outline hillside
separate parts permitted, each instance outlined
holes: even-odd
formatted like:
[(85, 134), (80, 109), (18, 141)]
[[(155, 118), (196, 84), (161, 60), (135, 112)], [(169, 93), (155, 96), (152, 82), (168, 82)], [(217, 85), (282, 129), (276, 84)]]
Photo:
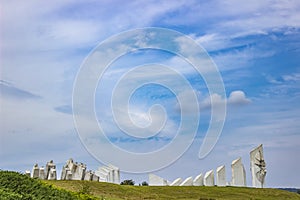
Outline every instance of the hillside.
[(53, 185), (46, 184), (39, 180), (30, 178), (25, 175), (16, 172), (6, 171), (0, 171), (0, 200), (29, 200), (42, 199), (55, 200), (59, 199), (70, 200), (87, 200), (89, 199), (91, 200), (96, 199), (79, 191), (75, 193), (75, 192), (66, 191), (66, 190), (52, 186)]
[(52, 184), (58, 187), (73, 191), (79, 191), (85, 188), (85, 192), (93, 195), (101, 199), (112, 200), (118, 200), (122, 199), (133, 200), (145, 199), (158, 200), (186, 199), (191, 200), (211, 200), (215, 199), (220, 200), (239, 199), (253, 199), (257, 200), (259, 199), (266, 200), (270, 199), (271, 200), (278, 199), (282, 200), (287, 199), (291, 199), (300, 200), (300, 195), (291, 192), (275, 189), (262, 189), (250, 188), (228, 187), (209, 187), (189, 186), (183, 187), (181, 186), (173, 187), (161, 186), (163, 187), (153, 186), (134, 186), (118, 185), (107, 183), (96, 182), (78, 181), (44, 181), (48, 184)]
[(300, 195), (291, 192), (275, 189), (262, 189), (248, 188), (226, 187), (198, 187), (194, 186), (182, 187), (165, 187), (134, 186), (118, 185), (107, 183), (84, 181), (42, 181), (25, 176), (16, 172), (0, 171), (0, 200), (16, 200), (20, 199), (24, 200), (37, 199), (49, 199), (84, 200), (104, 199), (109, 200), (119, 200), (123, 199), (132, 200), (146, 199), (150, 200), (161, 200), (166, 199), (170, 200), (174, 199), (201, 200), (208, 200), (219, 199), (217, 200), (236, 199), (260, 199), (265, 200), (272, 199), (291, 199), (300, 200)]

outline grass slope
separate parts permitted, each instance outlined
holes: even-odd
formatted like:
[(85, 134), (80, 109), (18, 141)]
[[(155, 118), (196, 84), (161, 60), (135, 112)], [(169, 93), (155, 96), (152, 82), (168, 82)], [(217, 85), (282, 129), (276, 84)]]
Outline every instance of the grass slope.
[(237, 199), (268, 200), (281, 199), (279, 200), (290, 199), (300, 200), (300, 195), (291, 192), (275, 189), (261, 189), (251, 188), (229, 187), (201, 187), (197, 186), (177, 187), (171, 187), (165, 186), (161, 187), (155, 186), (134, 186), (118, 185), (107, 183), (81, 181), (44, 181), (48, 184), (54, 185), (57, 187), (76, 192), (83, 191), (88, 194), (91, 194), (100, 199), (113, 200), (127, 199), (128, 200), (137, 200), (141, 199), (162, 200), (164, 199), (169, 200), (175, 199), (200, 200), (211, 200), (215, 199), (218, 200)]
[(55, 200), (59, 199), (70, 200), (88, 200), (88, 199), (92, 200), (97, 198), (84, 194), (80, 191), (76, 193), (74, 192), (67, 191), (61, 188), (57, 188), (54, 186), (46, 184), (39, 180), (31, 178), (27, 176), (16, 172), (6, 171), (0, 171), (0, 199), (3, 200), (33, 200), (44, 199)]

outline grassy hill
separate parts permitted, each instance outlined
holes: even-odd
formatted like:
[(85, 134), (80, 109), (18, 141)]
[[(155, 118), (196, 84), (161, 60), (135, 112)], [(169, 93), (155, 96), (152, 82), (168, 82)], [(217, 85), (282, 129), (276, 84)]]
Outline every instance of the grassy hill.
[(16, 172), (4, 171), (0, 171), (0, 200), (31, 200), (46, 199), (53, 200), (61, 199), (68, 200), (92, 200), (97, 198), (88, 195), (81, 192), (75, 192), (67, 191), (61, 188), (56, 187), (48, 184), (46, 184), (39, 180), (31, 178), (27, 176)]
[(300, 195), (295, 193), (276, 189), (261, 189), (251, 188), (229, 187), (210, 187), (188, 186), (184, 187), (180, 186), (175, 187), (167, 186), (136, 186), (118, 185), (107, 183), (80, 181), (44, 181), (48, 184), (51, 184), (57, 187), (76, 192), (84, 190), (86, 193), (91, 194), (101, 199), (112, 200), (121, 200), (119, 199), (136, 200), (144, 199), (151, 200), (170, 200), (174, 199), (201, 200), (225, 200), (229, 199), (244, 200), (248, 199), (257, 200), (259, 199), (264, 200), (269, 200), (279, 199), (277, 200), (291, 199), (300, 200)]
[(291, 199), (300, 200), (300, 195), (291, 192), (275, 189), (261, 189), (249, 188), (227, 187), (198, 187), (194, 186), (182, 187), (172, 187), (136, 186), (118, 185), (107, 183), (83, 181), (42, 181), (25, 176), (16, 172), (0, 171), (0, 200), (37, 199), (44, 199), (89, 200), (99, 199), (114, 200), (119, 200), (123, 199), (132, 200), (137, 200), (141, 199), (146, 200), (170, 200), (174, 199), (201, 200), (243, 199), (256, 200), (260, 199), (264, 200), (285, 199)]

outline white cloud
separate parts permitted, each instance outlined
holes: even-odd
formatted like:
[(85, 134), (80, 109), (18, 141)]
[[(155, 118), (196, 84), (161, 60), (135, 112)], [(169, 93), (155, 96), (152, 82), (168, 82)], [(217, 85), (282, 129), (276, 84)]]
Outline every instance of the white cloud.
[(283, 80), (288, 81), (300, 81), (300, 73), (293, 73), (295, 74), (286, 75), (282, 76)]
[(239, 91), (235, 91), (231, 92), (231, 93), (228, 99), (228, 103), (234, 105), (236, 105), (247, 104), (251, 102), (252, 101), (248, 99), (243, 91), (237, 90)]
[(234, 105), (232, 106), (247, 104), (251, 102), (252, 101), (248, 99), (243, 91), (238, 90), (236, 91), (232, 91), (227, 99), (222, 98), (221, 96), (217, 94), (213, 94), (209, 97), (205, 98), (200, 104), (203, 109), (208, 108), (213, 104), (217, 106), (217, 105), (223, 103), (225, 100), (227, 103), (227, 105)]

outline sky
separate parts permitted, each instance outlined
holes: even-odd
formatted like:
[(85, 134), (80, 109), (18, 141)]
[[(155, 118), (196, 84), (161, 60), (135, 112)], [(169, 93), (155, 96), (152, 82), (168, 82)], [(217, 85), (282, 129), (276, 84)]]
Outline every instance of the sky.
[[(149, 159), (142, 164), (139, 160), (127, 159), (121, 154), (108, 151), (104, 143), (96, 150), (89, 147), (83, 137), (99, 136), (90, 118), (85, 116), (84, 109), (92, 106), (98, 123), (113, 144), (127, 151), (138, 153), (152, 152), (160, 150), (171, 143), (176, 136), (176, 131), (181, 127), (182, 113), (186, 113), (188, 122), (183, 131), (185, 134), (182, 143), (187, 142), (187, 149), (180, 155), (173, 152), (156, 156), (157, 162), (168, 161), (164, 166), (155, 168), (153, 173), (172, 181), (179, 177), (193, 177), (222, 165), (226, 166), (227, 182), (231, 181), (231, 162), (240, 156), (246, 169), (247, 183), (251, 187), (249, 152), (257, 146), (263, 143), (265, 160), (267, 165), (266, 187), (299, 187), (300, 117), (300, 2), (296, 0), (270, 1), (255, 0), (250, 2), (243, 2), (235, 0), (223, 1), (118, 1), (84, 1), (56, 0), (45, 2), (35, 0), (21, 1), (2, 0), (0, 4), (0, 118), (0, 168), (23, 172), (37, 163), (41, 166), (53, 159), (59, 171), (70, 156), (76, 161), (86, 163), (89, 170), (94, 170), (106, 163), (98, 157), (104, 157), (121, 161), (120, 169), (129, 167), (149, 165), (156, 162)], [(175, 31), (194, 41), (206, 54), (222, 79), (224, 90), (223, 94), (211, 92), (205, 78), (208, 68), (205, 64), (201, 75), (190, 63), (174, 53), (153, 48), (131, 51), (114, 60), (102, 75), (91, 72), (85, 79), (98, 78), (97, 85), (91, 85), (86, 81), (78, 85), (84, 89), (94, 89), (92, 103), (86, 103), (75, 112), (73, 103), (79, 76), (90, 57), (100, 52), (101, 42), (114, 38), (120, 39), (131, 30), (141, 30), (146, 27), (154, 27)], [(212, 105), (215, 105), (216, 116), (222, 116), (222, 108), (218, 105), (226, 105), (226, 115), (223, 128), (215, 146), (205, 158), (199, 159), (199, 151), (213, 117)], [(148, 179), (146, 173), (130, 173), (126, 170), (121, 173), (121, 179), (133, 179), (138, 183)], [(179, 39), (171, 42), (183, 52), (193, 54), (194, 49)], [(118, 50), (106, 45), (102, 53), (125, 51), (131, 45), (123, 42)], [(150, 132), (139, 131), (141, 138), (126, 134), (120, 126), (130, 132), (137, 129)], [(98, 62), (106, 61), (112, 56), (108, 54), (99, 55)], [(78, 129), (77, 118), (84, 122), (83, 135)], [(179, 74), (185, 81), (177, 83), (178, 78), (173, 78)], [(102, 142), (105, 138), (100, 137), (92, 141)], [(119, 92), (114, 93), (116, 84), (119, 83)], [(134, 86), (138, 86), (133, 93), (127, 93)], [(151, 78), (152, 82), (147, 84), (141, 83)], [(148, 44), (141, 43), (136, 46), (141, 48)], [(79, 94), (81, 102), (87, 97)], [(193, 107), (192, 101), (196, 100), (197, 108)], [(197, 125), (194, 136), (192, 128)], [(147, 37), (137, 40), (145, 42)], [(167, 38), (160, 43), (169, 42)], [(199, 122), (195, 118), (200, 114)], [(125, 82), (118, 82), (125, 77)], [(187, 82), (189, 87), (182, 86)], [(159, 85), (160, 81), (167, 85)]]

